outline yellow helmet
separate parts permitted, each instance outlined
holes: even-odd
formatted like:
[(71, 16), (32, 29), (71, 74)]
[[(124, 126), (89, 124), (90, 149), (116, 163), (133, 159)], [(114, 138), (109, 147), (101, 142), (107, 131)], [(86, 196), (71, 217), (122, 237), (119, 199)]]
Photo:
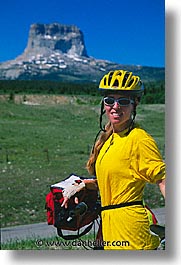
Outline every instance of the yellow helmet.
[(108, 74), (104, 75), (100, 82), (99, 87), (100, 90), (104, 93), (109, 93), (112, 91), (117, 92), (121, 92), (129, 94), (141, 96), (143, 92), (144, 88), (141, 80), (139, 76), (134, 76), (132, 73), (132, 72), (121, 70), (117, 70), (113, 71), (110, 71)]

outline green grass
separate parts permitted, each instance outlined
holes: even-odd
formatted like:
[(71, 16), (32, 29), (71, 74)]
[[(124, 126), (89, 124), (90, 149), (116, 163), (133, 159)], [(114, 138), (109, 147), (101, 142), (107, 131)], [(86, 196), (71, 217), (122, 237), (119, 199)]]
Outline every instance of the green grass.
[(74, 240), (64, 240), (59, 237), (45, 238), (32, 239), (22, 240), (10, 241), (1, 245), (1, 249), (4, 250), (88, 250), (93, 248), (95, 243), (95, 239), (93, 234), (89, 234), (89, 235), (82, 236), (81, 238)]
[[(76, 98), (70, 96), (67, 101), (60, 104), (50, 104), (32, 105), (16, 104), (5, 101), (0, 101), (0, 166), (1, 188), (1, 227), (46, 221), (46, 213), (44, 209), (45, 201), (45, 197), (49, 190), (50, 185), (61, 180), (73, 172), (80, 175), (88, 176), (85, 166), (95, 136), (99, 128), (99, 117), (98, 113), (99, 107), (96, 103), (99, 102), (99, 98), (89, 97), (84, 96)], [(157, 142), (163, 156), (164, 156), (164, 105), (140, 105), (138, 109), (137, 121), (150, 133), (151, 133)], [(164, 202), (157, 187), (152, 185), (146, 187), (145, 198), (151, 208), (163, 206)]]

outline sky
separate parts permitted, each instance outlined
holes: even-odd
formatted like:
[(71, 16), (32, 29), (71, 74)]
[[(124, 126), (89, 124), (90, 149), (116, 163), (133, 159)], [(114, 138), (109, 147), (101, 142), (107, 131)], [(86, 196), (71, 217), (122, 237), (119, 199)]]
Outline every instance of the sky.
[(43, 23), (47, 24), (56, 22), (68, 25), (75, 25), (83, 32), (86, 48), (89, 56), (99, 59), (103, 59), (122, 64), (163, 67), (165, 66), (165, 5), (164, 0), (99, 0), (35, 0), (27, 1), (21, 0), (17, 1), (11, 0), (6, 0), (1, 2), (0, 29), (0, 62), (2, 62), (13, 59), (22, 54), (27, 44), (30, 25), (34, 23)]

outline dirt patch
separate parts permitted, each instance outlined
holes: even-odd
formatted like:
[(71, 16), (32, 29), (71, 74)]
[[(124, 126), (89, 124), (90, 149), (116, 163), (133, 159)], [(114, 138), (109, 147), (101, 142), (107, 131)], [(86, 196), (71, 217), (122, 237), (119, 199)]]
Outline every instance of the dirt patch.
[[(13, 99), (14, 103), (18, 104), (35, 105), (49, 105), (60, 104), (73, 103), (75, 100), (73, 96), (54, 95), (53, 95), (15, 95)], [(0, 101), (9, 101), (9, 95), (0, 95)]]

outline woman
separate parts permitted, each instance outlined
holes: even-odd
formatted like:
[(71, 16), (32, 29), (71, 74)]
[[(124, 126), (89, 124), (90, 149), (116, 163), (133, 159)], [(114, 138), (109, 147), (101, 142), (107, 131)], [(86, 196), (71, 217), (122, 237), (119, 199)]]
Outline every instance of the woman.
[[(139, 102), (143, 92), (143, 86), (139, 77), (134, 75), (130, 72), (119, 70), (109, 72), (103, 77), (100, 83), (99, 87), (103, 94), (100, 121), (102, 132), (94, 147), (87, 164), (87, 168), (89, 173), (96, 176), (96, 180), (85, 180), (85, 185), (89, 188), (95, 188), (97, 184), (100, 192), (102, 207), (102, 230), (105, 250), (113, 249), (126, 250), (150, 250), (155, 249), (159, 246), (159, 241), (158, 237), (150, 233), (148, 216), (142, 202), (143, 196), (143, 192), (146, 182), (158, 184), (164, 197), (165, 195), (165, 167), (160, 154), (153, 138), (141, 128), (135, 124), (136, 108)], [(102, 116), (105, 112), (109, 121), (105, 128), (102, 128)], [(63, 205), (67, 205), (67, 198), (65, 198)]]
[(165, 166), (157, 147), (152, 137), (142, 129), (137, 126), (134, 121), (136, 114), (136, 108), (139, 102), (143, 92), (143, 86), (139, 76), (133, 76), (131, 72), (119, 70), (110, 72), (102, 78), (99, 88), (103, 93), (103, 101), (102, 114), (104, 113), (103, 106), (109, 121), (104, 131), (95, 145), (92, 153), (87, 164), (87, 168), (90, 174), (94, 174), (96, 176), (101, 198), (102, 208), (103, 240), (108, 243), (103, 249), (156, 249), (160, 243), (157, 237), (150, 234), (148, 216), (145, 208), (142, 206), (143, 192), (146, 182), (158, 184), (163, 195), (165, 198)]

